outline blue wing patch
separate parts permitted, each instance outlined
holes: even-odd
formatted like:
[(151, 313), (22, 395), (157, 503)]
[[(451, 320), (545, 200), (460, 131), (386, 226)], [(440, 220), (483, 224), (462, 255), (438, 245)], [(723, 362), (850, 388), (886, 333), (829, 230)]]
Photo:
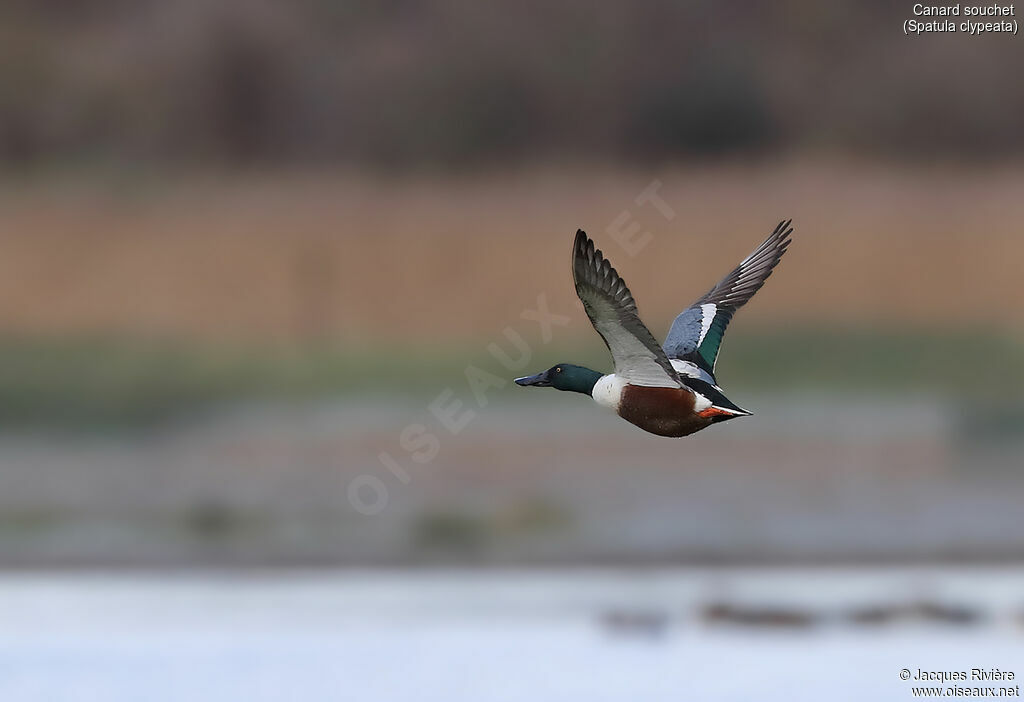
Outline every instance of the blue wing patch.
[(672, 324), (663, 347), (669, 358), (690, 361), (709, 373), (713, 374), (719, 350), (727, 327), (736, 311), (744, 305), (763, 285), (787, 249), (792, 231), (789, 220), (780, 223), (769, 237), (754, 251), (707, 293), (679, 315)]

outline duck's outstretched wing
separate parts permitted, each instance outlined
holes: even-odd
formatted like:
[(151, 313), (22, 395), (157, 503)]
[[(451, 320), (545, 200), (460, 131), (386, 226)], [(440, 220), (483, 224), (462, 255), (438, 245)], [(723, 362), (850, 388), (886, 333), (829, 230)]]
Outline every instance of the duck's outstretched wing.
[(769, 237), (754, 251), (707, 293), (674, 319), (663, 348), (669, 358), (689, 361), (708, 373), (713, 374), (719, 349), (726, 329), (734, 313), (747, 302), (763, 285), (787, 249), (792, 231), (791, 219), (780, 223)]
[(604, 340), (613, 358), (616, 375), (635, 385), (658, 387), (681, 387), (681, 383), (665, 352), (639, 318), (635, 302), (626, 285), (585, 232), (578, 229), (573, 248), (573, 274), (576, 291), (594, 327)]

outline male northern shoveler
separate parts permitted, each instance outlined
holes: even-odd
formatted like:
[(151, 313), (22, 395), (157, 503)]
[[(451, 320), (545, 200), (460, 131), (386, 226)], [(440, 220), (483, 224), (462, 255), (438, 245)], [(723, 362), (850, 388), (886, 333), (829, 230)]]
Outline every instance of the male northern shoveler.
[(675, 318), (662, 347), (639, 318), (635, 301), (623, 280), (584, 231), (578, 229), (573, 248), (573, 277), (577, 293), (595, 329), (602, 336), (613, 357), (615, 372), (607, 375), (577, 365), (561, 363), (539, 374), (516, 379), (518, 385), (548, 387), (590, 395), (598, 404), (614, 409), (620, 417), (651, 433), (671, 437), (687, 436), (720, 421), (752, 414), (726, 399), (713, 374), (725, 330), (734, 315), (762, 286), (790, 244), (791, 220), (781, 222), (770, 236), (719, 283)]

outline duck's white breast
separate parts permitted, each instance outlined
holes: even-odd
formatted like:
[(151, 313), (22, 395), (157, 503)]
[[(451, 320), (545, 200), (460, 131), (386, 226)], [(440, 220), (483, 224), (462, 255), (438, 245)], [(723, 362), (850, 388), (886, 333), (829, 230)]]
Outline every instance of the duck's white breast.
[(600, 405), (617, 411), (620, 405), (621, 398), (623, 389), (628, 381), (618, 377), (614, 374), (608, 374), (600, 378), (595, 385), (592, 392), (593, 399)]

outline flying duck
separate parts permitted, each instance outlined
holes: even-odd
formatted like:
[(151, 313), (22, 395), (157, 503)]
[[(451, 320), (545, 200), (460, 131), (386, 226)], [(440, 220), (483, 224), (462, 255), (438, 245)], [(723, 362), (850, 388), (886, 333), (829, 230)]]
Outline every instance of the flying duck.
[(578, 229), (573, 247), (572, 264), (575, 289), (591, 322), (606, 343), (614, 362), (614, 373), (606, 374), (564, 362), (543, 372), (514, 380), (520, 386), (548, 387), (590, 395), (599, 405), (613, 409), (625, 420), (653, 434), (669, 437), (687, 436), (718, 422), (752, 414), (729, 400), (718, 385), (714, 373), (718, 353), (725, 331), (734, 314), (762, 287), (790, 244), (791, 220), (781, 222), (770, 236), (715, 286), (675, 318), (663, 345), (659, 345), (638, 314), (636, 303), (623, 280), (584, 231)]

